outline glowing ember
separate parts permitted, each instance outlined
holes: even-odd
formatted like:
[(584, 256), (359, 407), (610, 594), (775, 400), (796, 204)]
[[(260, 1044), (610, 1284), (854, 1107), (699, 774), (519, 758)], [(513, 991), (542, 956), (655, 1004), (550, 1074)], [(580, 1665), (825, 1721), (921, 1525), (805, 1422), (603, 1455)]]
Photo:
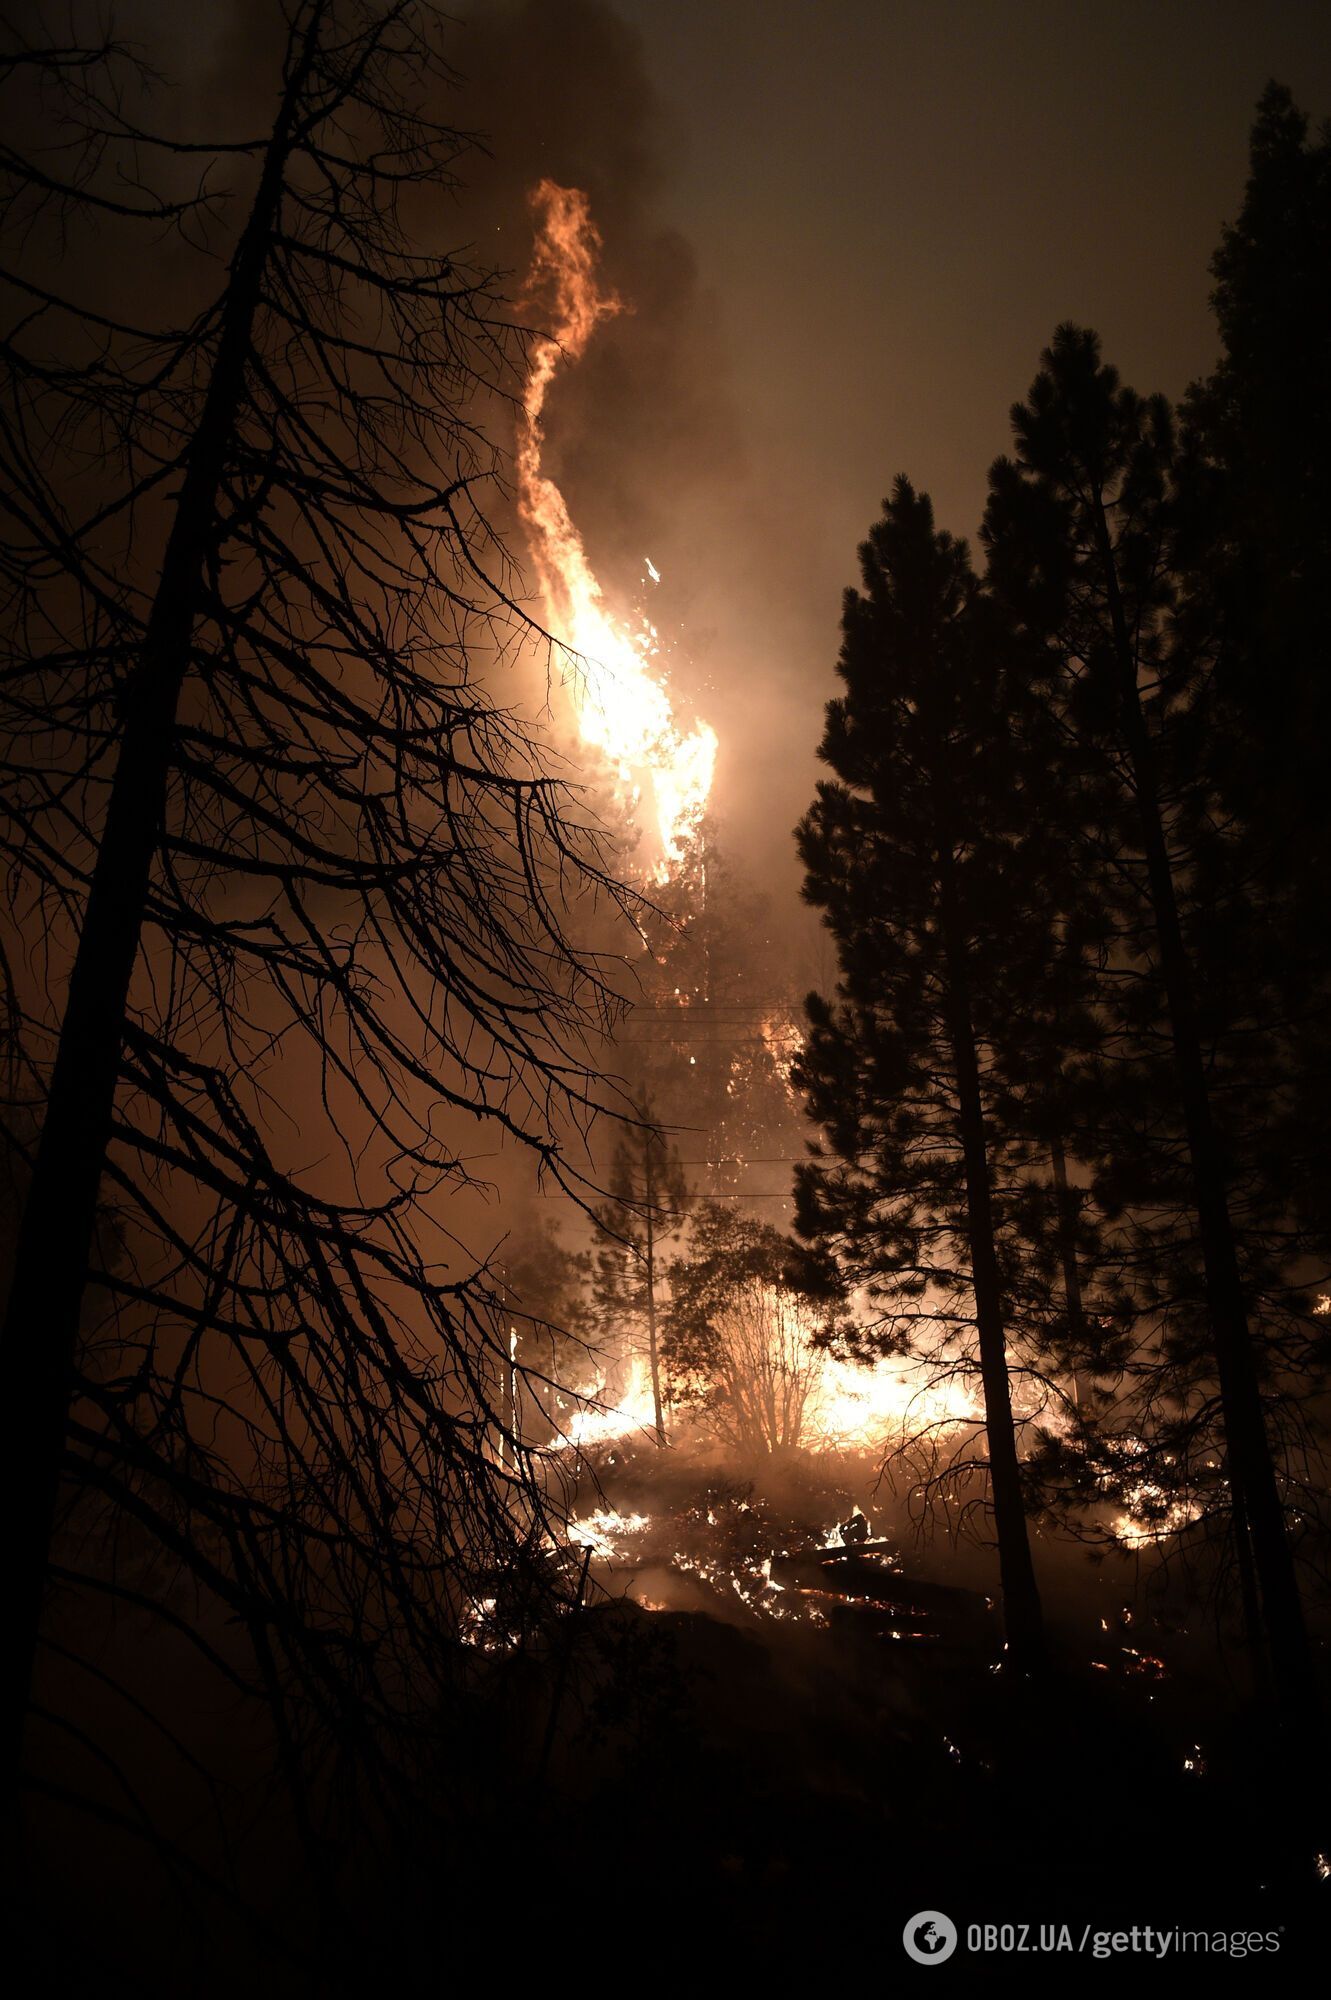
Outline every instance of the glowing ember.
[(461, 1618), (458, 1637), (463, 1645), (491, 1653), (510, 1652), (522, 1642), (520, 1633), (508, 1630), (500, 1616), (497, 1599), (489, 1597), (476, 1600), (466, 1607)]
[[(529, 290), (552, 303), (551, 334), (534, 342), (517, 454), (518, 500), (538, 574), (550, 629), (579, 656), (571, 688), (582, 741), (603, 753), (613, 769), (622, 800), (629, 806), (646, 799), (659, 851), (652, 868), (657, 882), (667, 881), (699, 827), (713, 775), (718, 739), (705, 722), (683, 733), (656, 665), (660, 651), (655, 627), (644, 618), (636, 632), (610, 616), (561, 492), (542, 470), (543, 416), (547, 393), (560, 361), (579, 359), (601, 320), (620, 311), (620, 301), (598, 287), (596, 268), (600, 239), (590, 219), (586, 195), (543, 180), (531, 196), (537, 227)], [(660, 574), (648, 559), (647, 568), (654, 583)]]

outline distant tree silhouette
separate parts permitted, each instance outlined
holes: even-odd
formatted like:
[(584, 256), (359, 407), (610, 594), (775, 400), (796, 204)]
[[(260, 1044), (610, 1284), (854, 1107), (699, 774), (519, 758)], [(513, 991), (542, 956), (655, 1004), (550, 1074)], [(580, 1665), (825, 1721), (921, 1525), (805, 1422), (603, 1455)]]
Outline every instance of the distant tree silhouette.
[(1261, 99), (1251, 137), (1249, 178), (1239, 219), (1225, 231), (1211, 267), (1222, 354), (1214, 374), (1192, 386), (1181, 414), (1199, 464), (1186, 464), (1188, 521), (1180, 552), (1190, 562), (1189, 581), (1212, 616), (1216, 671), (1207, 716), (1214, 773), (1230, 803), (1242, 811), (1250, 844), (1265, 826), (1266, 889), (1318, 884), (1327, 862), (1328, 825), (1317, 747), (1328, 727), (1327, 677), (1317, 669), (1325, 628), (1324, 578), (1331, 560), (1331, 392), (1326, 379), (1324, 334), (1331, 303), (1331, 135), (1308, 139), (1308, 123), (1286, 88), (1272, 84)]
[(645, 1347), (650, 1372), (657, 1443), (666, 1444), (660, 1337), (662, 1254), (683, 1228), (690, 1202), (689, 1184), (675, 1148), (657, 1122), (654, 1101), (643, 1094), (634, 1105), (638, 1123), (618, 1140), (609, 1171), (606, 1198), (594, 1210), (602, 1238), (593, 1263), (592, 1300), (605, 1349), (623, 1354), (626, 1328), (632, 1344)]
[(699, 1191), (742, 1195), (755, 1184), (768, 1187), (772, 1160), (796, 1155), (804, 1134), (799, 1108), (789, 1085), (789, 1066), (796, 1046), (801, 994), (806, 980), (768, 897), (758, 893), (721, 844), (710, 821), (703, 828), (695, 869), (652, 891), (653, 909), (641, 918), (645, 952), (634, 964), (635, 985), (625, 1023), (616, 1040), (616, 1054), (634, 1087), (649, 1090), (663, 1123), (689, 1136), (680, 1140)]
[[(524, 628), (506, 591), (507, 560), (484, 511), (496, 463), (480, 427), (486, 393), (504, 394), (518, 341), (492, 283), (447, 255), (439, 237), (463, 142), (436, 111), (452, 84), (433, 7), (366, 0), (294, 0), (271, 17), (282, 38), (270, 128), (205, 141), (148, 128), (140, 78), (113, 48), (45, 59), (47, 145), (6, 144), (0, 364), (0, 559), (7, 649), (1, 674), (8, 1134), (27, 1164), (3, 1335), (5, 1377), (28, 1450), (7, 1453), (12, 1744), (22, 1717), (53, 1539), (61, 1578), (181, 1622), (114, 1554), (152, 1544), (250, 1643), (238, 1685), (269, 1706), (298, 1812), (321, 1743), (334, 1742), (383, 1797), (416, 1767), (388, 1746), (465, 1669), (469, 1608), (497, 1568), (522, 1569), (543, 1537), (551, 1493), (512, 1422), (502, 1287), (451, 1238), (451, 1205), (475, 1183), (475, 1135), (524, 1151), (584, 1202), (555, 1134), (599, 1101), (585, 1041), (612, 1001), (564, 928), (580, 897), (615, 891), (538, 747), (485, 683)], [(105, 1298), (99, 1367), (86, 1365), (79, 1325), (95, 1286)], [(125, 1255), (108, 1262), (94, 1226), (100, 1200), (117, 1209)], [(19, 49), (7, 82), (27, 93), (30, 51)]]
[(567, 1405), (572, 1393), (587, 1386), (601, 1356), (590, 1298), (592, 1251), (569, 1246), (556, 1223), (542, 1215), (523, 1218), (501, 1245), (494, 1262), (502, 1289), (512, 1357), (517, 1361), (522, 1388), (535, 1399), (554, 1427), (558, 1425), (561, 1403)]
[(819, 1344), (828, 1327), (827, 1303), (800, 1287), (792, 1242), (777, 1229), (718, 1201), (702, 1201), (692, 1215), (687, 1252), (670, 1263), (671, 1294), (664, 1347), (665, 1359), (683, 1402), (693, 1404), (713, 1432), (740, 1452), (763, 1454), (792, 1450), (807, 1440), (806, 1422), (823, 1361)]

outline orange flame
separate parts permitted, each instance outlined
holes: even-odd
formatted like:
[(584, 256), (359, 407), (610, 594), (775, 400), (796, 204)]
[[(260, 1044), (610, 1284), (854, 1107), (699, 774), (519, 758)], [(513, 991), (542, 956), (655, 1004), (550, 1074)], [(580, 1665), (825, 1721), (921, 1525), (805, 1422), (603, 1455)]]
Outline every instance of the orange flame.
[(584, 193), (544, 180), (530, 197), (537, 224), (528, 291), (550, 301), (553, 317), (550, 333), (534, 341), (517, 452), (518, 498), (551, 630), (579, 657), (570, 684), (581, 739), (604, 754), (613, 769), (621, 797), (631, 805), (646, 797), (660, 851), (653, 870), (657, 882), (667, 881), (698, 829), (712, 780), (717, 748), (715, 732), (701, 720), (688, 734), (679, 728), (667, 689), (651, 664), (658, 652), (656, 630), (646, 619), (636, 634), (605, 612), (602, 591), (560, 490), (541, 468), (545, 398), (560, 362), (579, 360), (601, 321), (623, 310), (617, 296), (599, 289), (596, 269), (600, 243)]

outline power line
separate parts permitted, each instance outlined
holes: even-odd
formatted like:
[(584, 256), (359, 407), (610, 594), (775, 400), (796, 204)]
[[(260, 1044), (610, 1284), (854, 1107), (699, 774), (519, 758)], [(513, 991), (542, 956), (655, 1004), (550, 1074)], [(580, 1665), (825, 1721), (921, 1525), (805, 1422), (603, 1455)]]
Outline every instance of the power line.
[[(707, 1194), (706, 1200), (733, 1200), (740, 1201), (763, 1200), (793, 1201), (793, 1191), (765, 1191), (722, 1190)], [(562, 1191), (535, 1190), (535, 1199), (550, 1199), (575, 1200), (585, 1207), (585, 1198)]]

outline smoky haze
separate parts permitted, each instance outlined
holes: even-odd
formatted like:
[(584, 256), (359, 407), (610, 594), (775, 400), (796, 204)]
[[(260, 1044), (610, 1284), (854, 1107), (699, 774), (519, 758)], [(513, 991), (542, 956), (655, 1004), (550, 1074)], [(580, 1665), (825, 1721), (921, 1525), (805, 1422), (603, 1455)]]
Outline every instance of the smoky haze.
[(675, 646), (674, 683), (717, 728), (721, 743), (714, 797), (721, 837), (771, 887), (786, 921), (798, 876), (789, 831), (811, 796), (823, 704), (831, 692), (841, 591), (857, 578), (855, 551), (898, 470), (932, 494), (940, 524), (973, 537), (983, 505), (987, 465), (1008, 446), (1007, 416), (1058, 321), (1095, 325), (1127, 382), (1176, 397), (1215, 360), (1207, 262), (1241, 198), (1252, 109), (1268, 77), (1285, 78), (1314, 110), (1331, 100), (1331, 59), (1321, 7), (1224, 5), (936, 4), (682, 0), (498, 0), (466, 10), (456, 42), (467, 125), (487, 135), (493, 158), (470, 169), (461, 207), (482, 253), (520, 277), (530, 246), (524, 191), (542, 175), (586, 188), (605, 240), (605, 274), (632, 310), (603, 325), (582, 365), (558, 381), (550, 401), (551, 459), (611, 600), (631, 598), (649, 553), (665, 579), (651, 608)]

